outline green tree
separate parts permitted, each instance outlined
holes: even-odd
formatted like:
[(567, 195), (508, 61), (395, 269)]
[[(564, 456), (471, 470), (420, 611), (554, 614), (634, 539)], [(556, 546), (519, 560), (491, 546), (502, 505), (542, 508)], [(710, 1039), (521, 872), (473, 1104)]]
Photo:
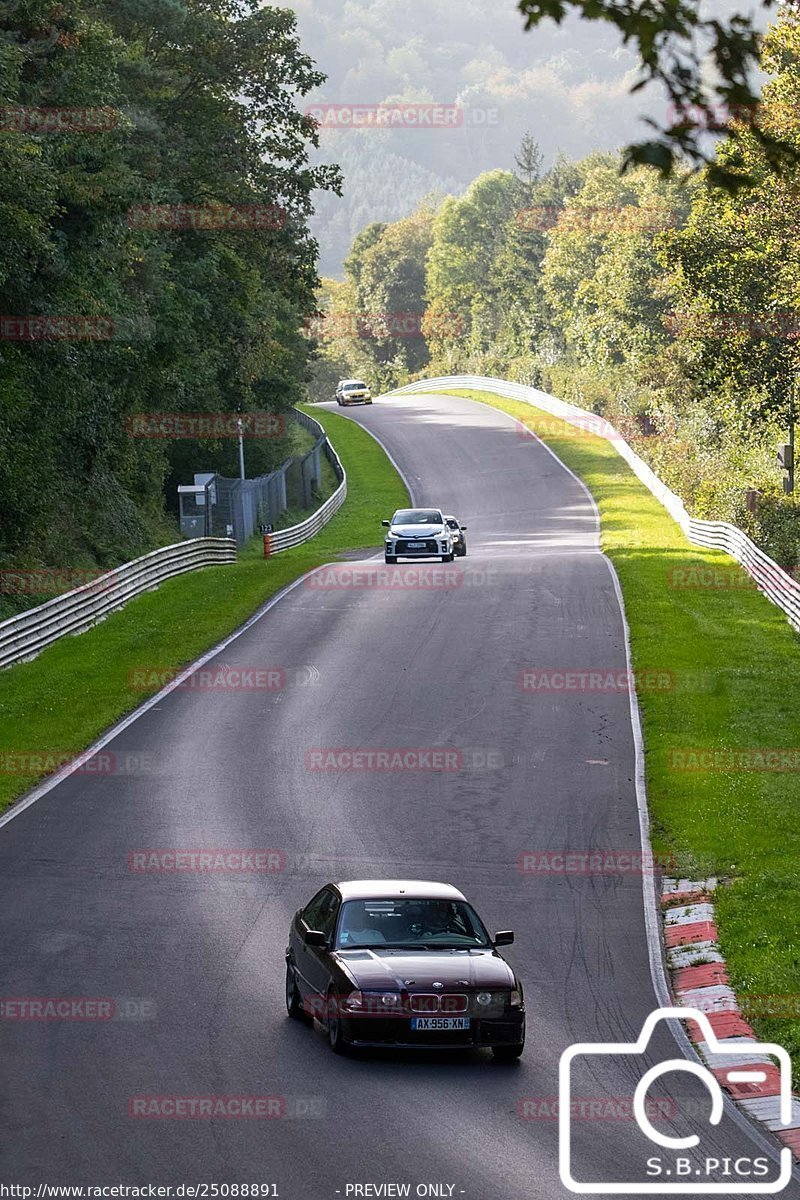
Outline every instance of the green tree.
[[(235, 468), (233, 445), (132, 440), (125, 419), (139, 411), (285, 410), (301, 393), (308, 347), (299, 327), (314, 304), (316, 246), (307, 229), (313, 190), (338, 187), (336, 171), (308, 166), (308, 149), (317, 133), (296, 102), (324, 79), (298, 45), (292, 13), (246, 0), (139, 0), (94, 4), (68, 0), (57, 8), (40, 0), (26, 0), (0, 17), (0, 101), (24, 115), (38, 108), (103, 109), (112, 117), (101, 130), (48, 133), (6, 118), (0, 129), (0, 305), (8, 316), (97, 316), (113, 321), (114, 337), (101, 341), (0, 342), (0, 490), (5, 498), (0, 554), (20, 560), (34, 556), (45, 562), (120, 561), (164, 536), (162, 487), (199, 468)], [(286, 216), (259, 228), (150, 228), (130, 215), (153, 204), (198, 206), (228, 213), (245, 205)], [(253, 469), (269, 467), (282, 452), (277, 443), (253, 443), (249, 456)]]
[(513, 173), (497, 170), (479, 175), (462, 198), (447, 197), (437, 215), (433, 227), (433, 243), (428, 257), (427, 290), (428, 307), (426, 317), (429, 344), (434, 355), (446, 358), (458, 353), (458, 345), (464, 345), (474, 352), (486, 347), (495, 335), (498, 323), (496, 283), (492, 277), (492, 268), (508, 221), (512, 218), (518, 198), (517, 181)]

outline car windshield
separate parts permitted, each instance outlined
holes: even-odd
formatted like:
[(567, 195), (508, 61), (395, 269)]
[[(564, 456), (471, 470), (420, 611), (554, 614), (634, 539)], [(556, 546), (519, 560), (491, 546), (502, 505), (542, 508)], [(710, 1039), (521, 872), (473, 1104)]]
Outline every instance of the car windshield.
[(489, 947), (492, 943), (487, 931), (472, 907), (464, 901), (431, 899), (368, 899), (345, 901), (341, 910), (336, 945), (338, 949), (376, 947), (417, 949), (450, 947), (454, 948)]
[(455, 530), (459, 528), (458, 523), (454, 518), (446, 518), (447, 525), (452, 529)]
[(395, 514), (391, 524), (395, 525), (441, 525), (443, 519), (440, 511), (436, 510), (398, 510)]
[(348, 390), (365, 389), (366, 387), (365, 383), (358, 381), (352, 381), (344, 385), (344, 390)]

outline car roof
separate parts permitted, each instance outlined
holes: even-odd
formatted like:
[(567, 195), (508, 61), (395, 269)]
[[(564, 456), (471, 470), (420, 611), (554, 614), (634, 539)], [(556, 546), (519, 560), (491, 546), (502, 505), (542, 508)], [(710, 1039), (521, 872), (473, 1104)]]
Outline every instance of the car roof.
[(339, 382), (339, 386), (344, 386), (348, 384), (357, 384), (361, 386), (365, 386), (363, 381), (358, 379), (353, 378), (351, 379), (344, 379)]
[(418, 506), (416, 507), (406, 507), (395, 510), (395, 515), (399, 512), (436, 512), (441, 513), (442, 509), (435, 506)]
[(334, 884), (342, 896), (343, 900), (362, 899), (430, 899), (465, 900), (464, 894), (452, 885), (438, 882), (411, 880), (352, 880)]

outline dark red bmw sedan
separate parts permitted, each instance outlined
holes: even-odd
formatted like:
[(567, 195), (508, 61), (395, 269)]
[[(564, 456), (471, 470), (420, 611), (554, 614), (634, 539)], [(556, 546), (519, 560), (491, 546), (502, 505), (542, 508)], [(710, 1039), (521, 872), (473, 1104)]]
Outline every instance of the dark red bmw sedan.
[(499, 1060), (513, 1061), (523, 1053), (525, 1035), (525, 1011), (521, 983), (496, 947), (513, 942), (511, 930), (490, 934), (462, 893), (448, 884), (414, 881), (369, 880), (327, 884), (293, 917), (286, 954), (286, 1006), (291, 1017), (315, 1017), (322, 1023), (334, 1053), (345, 1053), (350, 1047), (443, 1048), (488, 1047)]

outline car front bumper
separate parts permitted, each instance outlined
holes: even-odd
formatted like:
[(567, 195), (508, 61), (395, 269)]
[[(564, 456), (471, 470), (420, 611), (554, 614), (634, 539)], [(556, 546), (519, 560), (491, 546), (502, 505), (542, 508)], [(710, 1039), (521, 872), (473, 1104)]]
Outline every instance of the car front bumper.
[(452, 544), (444, 542), (440, 539), (426, 538), (424, 547), (409, 547), (407, 538), (391, 542), (385, 541), (385, 553), (390, 556), (409, 558), (421, 558), (440, 557), (454, 552)]
[(469, 1030), (455, 1030), (450, 1033), (439, 1031), (418, 1032), (411, 1030), (409, 1018), (386, 1019), (381, 1017), (369, 1018), (342, 1017), (342, 1035), (347, 1042), (355, 1047), (436, 1050), (451, 1050), (486, 1047), (518, 1045), (525, 1040), (525, 1015), (522, 1011), (517, 1014), (492, 1019), (472, 1017)]

